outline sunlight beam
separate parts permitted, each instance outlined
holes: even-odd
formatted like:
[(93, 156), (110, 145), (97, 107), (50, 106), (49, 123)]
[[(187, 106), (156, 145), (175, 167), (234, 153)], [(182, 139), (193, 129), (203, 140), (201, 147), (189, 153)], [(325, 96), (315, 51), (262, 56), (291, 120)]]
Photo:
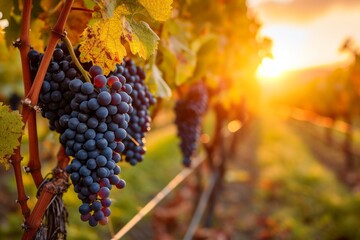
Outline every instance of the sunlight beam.
[(284, 71), (283, 67), (277, 62), (273, 59), (269, 58), (264, 58), (262, 61), (262, 62), (258, 68), (257, 73), (257, 77), (260, 79), (258, 80), (269, 82), (267, 81), (272, 81), (280, 77)]

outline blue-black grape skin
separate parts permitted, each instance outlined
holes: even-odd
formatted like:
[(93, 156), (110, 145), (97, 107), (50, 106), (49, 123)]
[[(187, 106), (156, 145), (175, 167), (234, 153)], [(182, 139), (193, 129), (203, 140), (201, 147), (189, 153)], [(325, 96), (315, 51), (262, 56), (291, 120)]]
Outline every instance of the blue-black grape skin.
[[(121, 159), (121, 155), (132, 164), (142, 161), (142, 156), (145, 152), (143, 143), (144, 133), (149, 130), (150, 119), (147, 107), (154, 104), (155, 100), (144, 84), (145, 75), (142, 70), (131, 61), (125, 61), (118, 65), (116, 71), (109, 76), (102, 75), (102, 69), (97, 66), (90, 67), (89, 72), (93, 83), (86, 82), (75, 66), (64, 44), (60, 44), (56, 48), (46, 74), (39, 98), (39, 104), (42, 109), (42, 115), (49, 119), (49, 128), (60, 133), (60, 142), (64, 146), (66, 154), (73, 158), (71, 162), (66, 168), (78, 197), (83, 203), (81, 213), (81, 219), (88, 222), (90, 226), (95, 226), (109, 216), (111, 212), (109, 208), (111, 202), (107, 193), (114, 185), (121, 190), (125, 185), (125, 181), (116, 176), (122, 171), (117, 164)], [(37, 71), (43, 55), (33, 49), (28, 55), (33, 78)], [(138, 100), (137, 104), (147, 103), (140, 109), (133, 104), (132, 94), (135, 88), (135, 81), (137, 81), (137, 88), (142, 87), (141, 94), (135, 93), (133, 96), (139, 96), (146, 99)], [(126, 155), (126, 142), (132, 142), (129, 137), (129, 131), (141, 146), (128, 145), (133, 149)], [(135, 116), (137, 125), (134, 129), (142, 132), (131, 132), (131, 116)], [(130, 160), (125, 156), (136, 157), (140, 160)], [(107, 79), (111, 77), (111, 84), (106, 84)], [(98, 195), (101, 188), (105, 189), (100, 194), (103, 198)], [(100, 186), (99, 182), (105, 182), (105, 185)], [(136, 112), (142, 113), (136, 116)], [(136, 150), (136, 154), (130, 154)], [(75, 49), (77, 56), (79, 52)], [(96, 84), (93, 79), (97, 79)]]
[(177, 133), (180, 140), (180, 147), (183, 157), (183, 165), (187, 167), (191, 166), (191, 159), (197, 147), (197, 142), (200, 135), (201, 119), (206, 110), (208, 102), (208, 96), (206, 88), (203, 83), (199, 83), (191, 87), (185, 98), (177, 101), (175, 107), (175, 123), (177, 127)]

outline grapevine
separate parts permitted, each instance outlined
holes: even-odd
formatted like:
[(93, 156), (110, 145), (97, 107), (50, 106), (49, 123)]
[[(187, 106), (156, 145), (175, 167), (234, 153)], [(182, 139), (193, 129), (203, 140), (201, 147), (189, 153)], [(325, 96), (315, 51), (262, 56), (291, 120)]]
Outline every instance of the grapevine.
[[(49, 238), (66, 237), (67, 214), (62, 198), (71, 184), (81, 203), (78, 208), (80, 219), (93, 227), (108, 224), (112, 199), (109, 194), (113, 188), (123, 189), (127, 183), (120, 177), (122, 161), (134, 165), (143, 161), (146, 153), (146, 138), (154, 118), (159, 111), (159, 105), (171, 103), (172, 92), (180, 93), (173, 109), (184, 165), (189, 168), (197, 150), (204, 115), (226, 98), (231, 102), (236, 100), (233, 93), (229, 99), (220, 93), (211, 103), (208, 89), (222, 85), (219, 75), (228, 75), (230, 88), (237, 89), (236, 81), (230, 77), (231, 71), (223, 71), (225, 65), (229, 68), (246, 68), (246, 64), (240, 66), (231, 58), (226, 57), (233, 50), (220, 44), (220, 38), (234, 43), (239, 38), (227, 36), (231, 29), (223, 31), (217, 27), (206, 29), (201, 25), (212, 21), (206, 13), (198, 19), (195, 15), (199, 3), (164, 1), (79, 1), (75, 6), (73, 0), (35, 4), (31, 0), (23, 2), (20, 38), (12, 44), (20, 50), (24, 87), (24, 94), (19, 112), (23, 120), (17, 123), (16, 134), (6, 146), (10, 151), (0, 162), (8, 168), (7, 160), (13, 167), (18, 193), (18, 199), (24, 219), (24, 239), (42, 238), (45, 234)], [(49, 175), (43, 176), (40, 156), (36, 114), (40, 113), (48, 122), (49, 129), (58, 138), (60, 147), (57, 156), (57, 164)], [(29, 140), (29, 162), (24, 171), (31, 174), (37, 190), (37, 200), (32, 210), (28, 205), (21, 167), (22, 156), (20, 146), (23, 142), (22, 135), (26, 126), (28, 130)], [(83, 27), (70, 25), (72, 10), (76, 11)], [(230, 16), (231, 8), (212, 8), (222, 15)], [(9, 13), (5, 17), (11, 19), (17, 3), (11, 1)], [(210, 165), (217, 151), (207, 151)], [(230, 1), (236, 10), (243, 9), (242, 4)], [(225, 3), (216, 1), (206, 3), (215, 6)], [(209, 61), (218, 57), (221, 64)], [(252, 63), (258, 63), (260, 59), (254, 56)], [(17, 26), (9, 26), (12, 31)], [(236, 53), (244, 52), (237, 48)], [(220, 133), (214, 132), (215, 138)], [(14, 103), (13, 110), (18, 108)], [(203, 79), (197, 82), (193, 79)]]
[(175, 110), (176, 116), (175, 123), (177, 127), (177, 132), (180, 139), (180, 148), (182, 152), (183, 156), (183, 163), (185, 167), (190, 167), (191, 163), (191, 158), (195, 151), (197, 147), (197, 142), (199, 138), (201, 131), (201, 118), (205, 113), (207, 108), (208, 100), (208, 95), (205, 86), (201, 83), (195, 85), (191, 86), (187, 94), (184, 98), (177, 101), (175, 106)]

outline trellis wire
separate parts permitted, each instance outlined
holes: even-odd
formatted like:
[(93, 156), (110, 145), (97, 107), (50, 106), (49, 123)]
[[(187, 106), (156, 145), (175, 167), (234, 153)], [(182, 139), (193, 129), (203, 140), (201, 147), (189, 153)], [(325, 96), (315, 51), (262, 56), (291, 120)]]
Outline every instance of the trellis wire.
[(188, 229), (183, 239), (186, 240), (191, 240), (201, 220), (201, 218), (207, 205), (208, 201), (218, 178), (218, 172), (216, 172), (211, 175), (208, 185), (207, 189), (203, 192), (200, 198), (199, 203), (196, 209)]
[(124, 236), (127, 232), (133, 228), (137, 223), (157, 205), (185, 179), (203, 162), (204, 162), (205, 158), (199, 156), (199, 157), (193, 160), (191, 168), (185, 168), (168, 183), (159, 193), (140, 210), (133, 218), (114, 235), (111, 240), (117, 240)]

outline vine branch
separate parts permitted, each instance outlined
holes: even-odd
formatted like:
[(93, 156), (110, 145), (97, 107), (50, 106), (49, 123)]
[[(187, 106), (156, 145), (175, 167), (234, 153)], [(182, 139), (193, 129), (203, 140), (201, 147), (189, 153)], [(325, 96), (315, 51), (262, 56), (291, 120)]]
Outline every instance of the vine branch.
[(41, 62), (33, 84), (27, 96), (31, 101), (29, 102), (33, 105), (37, 105), (40, 91), (48, 67), (50, 62), (57, 43), (59, 39), (63, 38), (65, 35), (64, 27), (65, 29), (65, 24), (70, 13), (74, 0), (66, 0), (55, 25), (51, 32), (50, 39), (45, 52), (43, 58)]
[[(24, 6), (22, 14), (22, 19), (20, 39), (17, 40), (20, 52), (22, 67), (23, 74), (24, 90), (26, 94), (31, 86), (31, 82), (30, 69), (27, 60), (27, 54), (30, 45), (29, 40), (29, 35), (31, 14), (32, 0), (28, 0), (24, 2)], [(12, 164), (14, 170), (15, 176), (18, 195), (17, 201), (20, 205), (22, 213), (25, 219), (30, 215), (30, 210), (27, 204), (28, 196), (26, 196), (23, 181), (21, 169), (21, 162), (22, 160), (20, 146), (15, 149), (14, 153), (11, 157), (10, 163)], [(28, 129), (30, 136), (30, 133), (34, 134), (31, 140), (37, 138), (36, 133), (36, 123), (33, 116), (31, 116), (30, 126)], [(21, 144), (22, 137), (20, 135), (19, 140)], [(37, 146), (32, 144), (31, 147), (36, 148)], [(31, 153), (36, 155), (36, 150)], [(26, 123), (26, 119), (25, 121), (23, 117), (23, 122)], [(25, 123), (23, 127), (25, 129)]]

